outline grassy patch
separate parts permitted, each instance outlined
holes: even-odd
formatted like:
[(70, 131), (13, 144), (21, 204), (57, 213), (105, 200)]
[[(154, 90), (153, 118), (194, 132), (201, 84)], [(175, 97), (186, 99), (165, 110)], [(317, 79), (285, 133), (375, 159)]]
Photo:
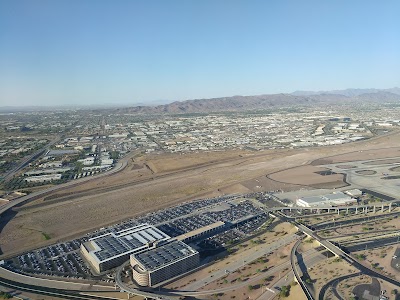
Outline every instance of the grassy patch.
[(44, 232), (41, 232), (43, 237), (44, 237), (45, 240), (47, 240), (51, 239), (50, 235)]

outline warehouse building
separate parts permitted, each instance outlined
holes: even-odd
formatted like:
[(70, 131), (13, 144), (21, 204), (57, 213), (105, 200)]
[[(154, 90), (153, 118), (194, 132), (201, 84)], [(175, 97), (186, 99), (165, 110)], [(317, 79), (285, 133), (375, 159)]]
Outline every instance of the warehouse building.
[(156, 247), (160, 244), (165, 243), (171, 239), (168, 235), (153, 226), (146, 224), (145, 223), (116, 232), (109, 232), (91, 239), (81, 245), (81, 251), (82, 255), (92, 268), (92, 269), (98, 273), (103, 272), (118, 266), (129, 259), (129, 256), (134, 253), (142, 252)]
[(322, 206), (326, 207), (333, 206), (340, 206), (353, 204), (357, 203), (357, 200), (352, 198), (349, 196), (341, 192), (336, 192), (336, 193), (319, 196), (304, 197), (296, 200), (298, 201), (296, 201), (297, 206), (306, 207), (313, 207)]
[(130, 261), (132, 268), (133, 278), (140, 286), (150, 286), (150, 287), (187, 272), (199, 266), (200, 259), (199, 252), (189, 246), (181, 241), (173, 241), (173, 242), (160, 246), (154, 249), (151, 249), (141, 253), (133, 254), (130, 257)]

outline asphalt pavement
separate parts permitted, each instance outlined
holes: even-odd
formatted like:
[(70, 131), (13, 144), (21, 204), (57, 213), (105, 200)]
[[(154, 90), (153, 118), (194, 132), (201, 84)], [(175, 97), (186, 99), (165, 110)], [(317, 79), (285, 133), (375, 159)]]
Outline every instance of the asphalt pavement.
[(229, 264), (223, 269), (216, 270), (210, 273), (206, 277), (199, 279), (185, 287), (184, 290), (192, 291), (193, 290), (197, 290), (206, 285), (221, 278), (227, 274), (227, 272), (231, 273), (241, 268), (245, 265), (255, 260), (264, 255), (274, 251), (285, 245), (289, 244), (299, 238), (300, 236), (293, 234), (282, 237), (279, 241), (273, 243), (267, 244), (261, 244), (253, 247), (254, 251), (248, 251), (243, 254), (240, 261), (234, 261)]

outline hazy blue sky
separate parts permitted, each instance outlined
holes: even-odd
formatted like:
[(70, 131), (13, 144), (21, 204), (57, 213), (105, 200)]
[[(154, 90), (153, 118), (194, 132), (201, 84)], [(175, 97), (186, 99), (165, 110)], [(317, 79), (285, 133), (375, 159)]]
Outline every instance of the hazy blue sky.
[(287, 92), (298, 90), (320, 90), (350, 88), (385, 88), (400, 86), (400, 1), (335, 0), (331, 1), (266, 0), (258, 1), (180, 0), (141, 1), (29, 0), (0, 0), (0, 105), (45, 105), (144, 102), (163, 99), (178, 100), (224, 96)]

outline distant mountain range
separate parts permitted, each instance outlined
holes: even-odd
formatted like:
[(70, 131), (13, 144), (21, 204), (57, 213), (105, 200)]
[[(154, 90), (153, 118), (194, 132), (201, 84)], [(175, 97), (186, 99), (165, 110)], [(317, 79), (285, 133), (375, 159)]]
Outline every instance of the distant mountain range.
[(177, 101), (167, 104), (152, 106), (138, 106), (120, 109), (116, 110), (121, 113), (142, 114), (164, 114), (202, 113), (219, 112), (229, 112), (258, 110), (294, 106), (305, 106), (325, 104), (363, 103), (370, 102), (400, 102), (400, 88), (395, 87), (390, 89), (352, 89), (314, 92), (310, 91), (299, 91), (289, 94), (273, 94), (250, 96), (239, 96), (225, 97), (206, 99), (200, 99), (181, 101)]
[(348, 97), (352, 97), (359, 96), (363, 94), (371, 94), (375, 93), (386, 92), (395, 94), (400, 95), (400, 88), (396, 87), (388, 89), (376, 89), (372, 88), (368, 89), (348, 89), (342, 90), (320, 91), (296, 91), (292, 93), (292, 95), (303, 96), (315, 95), (328, 94), (338, 94), (343, 95)]
[(201, 99), (178, 101), (168, 103), (168, 100), (161, 100), (143, 103), (138, 102), (132, 105), (116, 104), (118, 103), (78, 106), (79, 105), (63, 106), (26, 106), (16, 107), (6, 106), (0, 107), (0, 113), (35, 111), (81, 110), (103, 110), (107, 109), (117, 113), (144, 114), (182, 114), (199, 113), (222, 112), (233, 112), (263, 110), (293, 106), (305, 106), (333, 104), (358, 103), (369, 103), (400, 102), (400, 88), (396, 87), (388, 89), (354, 89), (323, 91), (296, 91), (292, 93), (272, 94), (249, 96), (236, 96), (205, 99)]

